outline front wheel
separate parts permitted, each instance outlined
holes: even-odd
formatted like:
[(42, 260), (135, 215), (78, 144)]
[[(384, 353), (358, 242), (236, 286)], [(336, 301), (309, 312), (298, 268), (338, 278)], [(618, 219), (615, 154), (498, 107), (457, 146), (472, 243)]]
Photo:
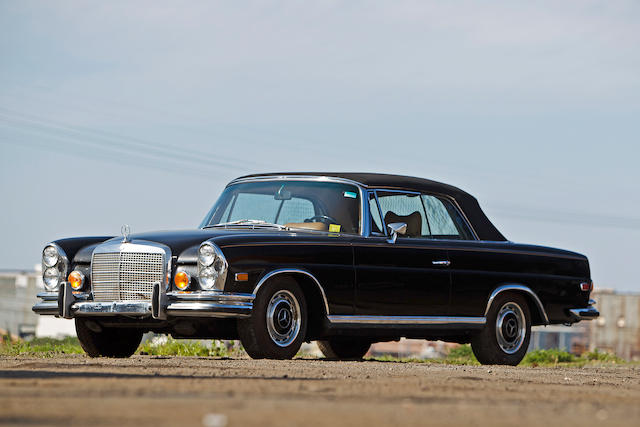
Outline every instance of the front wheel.
[(238, 333), (243, 346), (248, 355), (255, 359), (263, 358), (274, 359), (291, 359), (296, 355), (306, 335), (307, 321), (307, 307), (303, 292), (295, 280), (288, 278), (282, 278), (275, 280), (270, 280), (260, 288), (255, 298), (251, 317), (238, 320)]
[(526, 300), (522, 295), (511, 293), (507, 293), (497, 296), (489, 310), (486, 324), (482, 331), (473, 337), (471, 344), (473, 353), (481, 364), (516, 365), (523, 359), (528, 349), (531, 333), (531, 319), (529, 307)]
[(93, 357), (127, 358), (134, 354), (140, 344), (144, 332), (140, 330), (129, 328), (109, 328), (103, 327), (92, 321), (76, 318), (75, 323), (76, 332), (81, 346), (88, 356)]

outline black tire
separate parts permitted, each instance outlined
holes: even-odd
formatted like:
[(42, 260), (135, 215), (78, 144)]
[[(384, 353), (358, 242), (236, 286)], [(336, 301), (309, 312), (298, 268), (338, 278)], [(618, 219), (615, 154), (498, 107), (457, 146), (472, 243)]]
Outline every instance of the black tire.
[(88, 356), (93, 357), (127, 358), (134, 354), (141, 342), (143, 333), (141, 330), (126, 328), (107, 328), (99, 326), (94, 322), (94, 326), (90, 328), (85, 319), (76, 318), (75, 321), (76, 332), (81, 346)]
[[(307, 327), (307, 307), (303, 293), (296, 281), (287, 277), (267, 281), (261, 286), (255, 298), (251, 317), (238, 320), (238, 333), (244, 349), (251, 358), (258, 359), (264, 358), (271, 359), (291, 359), (296, 355), (305, 338)], [(290, 322), (287, 322), (287, 315)]]
[(369, 350), (371, 343), (369, 340), (364, 340), (353, 337), (332, 337), (327, 340), (321, 340), (317, 341), (318, 347), (327, 359), (350, 360), (360, 360)]
[(472, 337), (471, 345), (474, 354), (480, 363), (484, 364), (507, 365), (518, 365), (527, 352), (531, 335), (531, 320), (530, 309), (526, 300), (522, 295), (514, 293), (505, 293), (499, 295), (493, 302), (487, 316), (487, 323), (481, 332)]

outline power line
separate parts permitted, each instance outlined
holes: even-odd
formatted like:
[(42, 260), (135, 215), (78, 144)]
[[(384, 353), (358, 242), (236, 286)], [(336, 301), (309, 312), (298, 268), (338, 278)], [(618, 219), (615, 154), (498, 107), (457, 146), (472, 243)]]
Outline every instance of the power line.
[(68, 134), (82, 137), (84, 142), (88, 138), (95, 140), (88, 142), (94, 145), (101, 145), (100, 141), (109, 143), (126, 150), (139, 152), (143, 150), (145, 154), (160, 156), (169, 156), (173, 159), (179, 159), (202, 164), (207, 166), (216, 165), (224, 167), (243, 166), (252, 161), (227, 158), (218, 155), (214, 155), (200, 151), (169, 146), (157, 143), (153, 143), (136, 138), (119, 135), (105, 131), (57, 123), (33, 116), (27, 115), (1, 107), (0, 110), (9, 111), (9, 114), (0, 112), (0, 117), (10, 124), (26, 127), (30, 126), (49, 132)]

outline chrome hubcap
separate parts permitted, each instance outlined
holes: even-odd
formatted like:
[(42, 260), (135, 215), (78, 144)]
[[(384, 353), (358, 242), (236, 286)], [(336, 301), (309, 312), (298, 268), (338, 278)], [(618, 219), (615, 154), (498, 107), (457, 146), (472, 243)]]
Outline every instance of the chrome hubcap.
[(297, 337), (299, 333), (301, 322), (301, 316), (299, 304), (294, 295), (289, 290), (280, 290), (273, 295), (267, 307), (266, 317), (268, 333), (273, 342), (279, 346), (285, 347), (291, 344)]
[(498, 313), (496, 323), (496, 335), (498, 344), (503, 351), (508, 354), (512, 354), (518, 351), (521, 347), (524, 341), (526, 333), (526, 323), (524, 313), (519, 305), (513, 302), (506, 302), (501, 308)]

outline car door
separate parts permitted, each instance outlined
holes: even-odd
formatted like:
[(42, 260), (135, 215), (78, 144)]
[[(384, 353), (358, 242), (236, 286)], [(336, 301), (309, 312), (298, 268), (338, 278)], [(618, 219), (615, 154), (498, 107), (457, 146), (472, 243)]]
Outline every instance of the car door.
[[(424, 205), (420, 193), (390, 191), (386, 190), (370, 194), (369, 200), (371, 232), (369, 236), (356, 238), (353, 242), (356, 277), (355, 312), (360, 315), (381, 316), (441, 316), (447, 314), (449, 305), (451, 284), (448, 266), (449, 262), (447, 252), (438, 241), (430, 238), (430, 230)], [(386, 222), (406, 222), (408, 226), (407, 235), (399, 236), (393, 244), (385, 233)]]

